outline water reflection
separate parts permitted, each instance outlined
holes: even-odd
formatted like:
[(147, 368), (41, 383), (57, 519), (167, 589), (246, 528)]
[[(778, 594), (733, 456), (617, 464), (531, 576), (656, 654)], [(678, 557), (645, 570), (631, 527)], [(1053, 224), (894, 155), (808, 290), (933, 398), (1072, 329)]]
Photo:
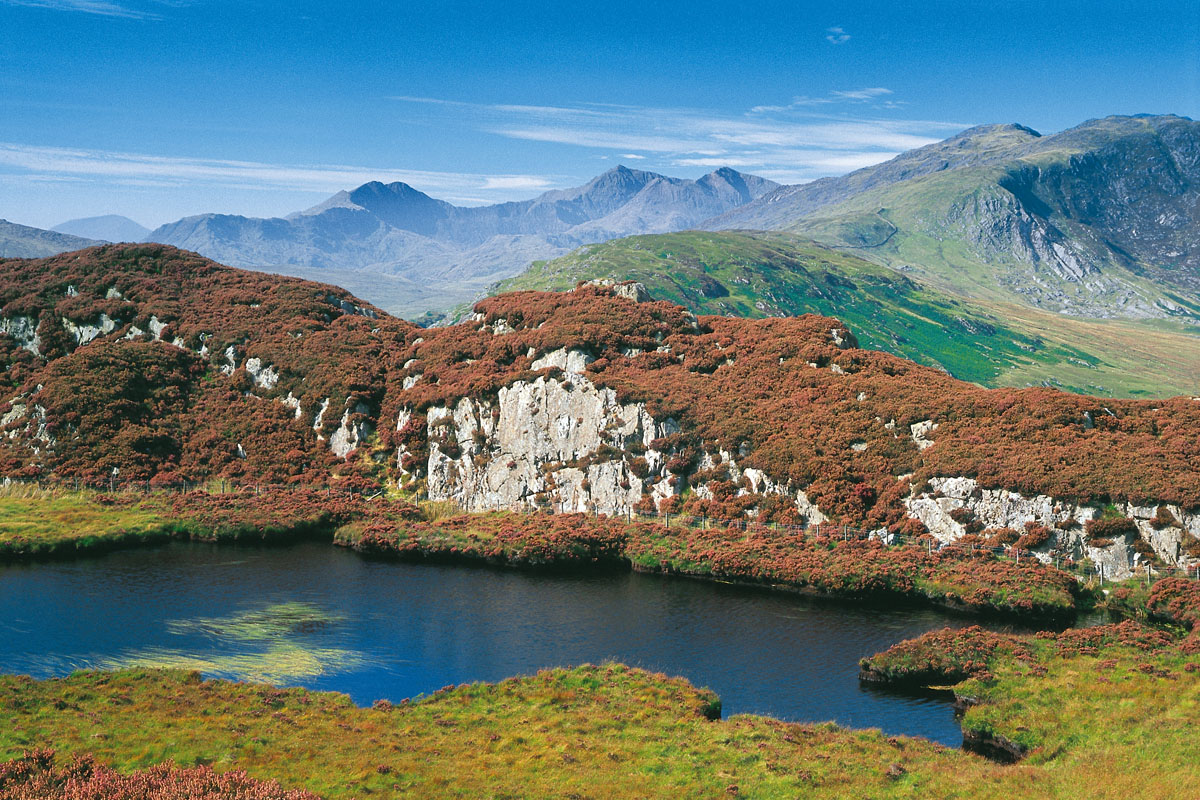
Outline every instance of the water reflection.
[(933, 628), (963, 624), (930, 611), (877, 609), (822, 603), (724, 585), (627, 574), (580, 577), (537, 575), (491, 569), (378, 563), (320, 543), (259, 550), (176, 543), (156, 549), (114, 553), (97, 559), (0, 568), (0, 670), (46, 677), (89, 666), (110, 667), (139, 663), (200, 669), (205, 674), (343, 691), (362, 705), (383, 697), (395, 701), (464, 681), (492, 681), (546, 667), (615, 660), (683, 677), (720, 693), (726, 714), (754, 712), (797, 721), (825, 721), (924, 736), (955, 746), (962, 740), (946, 695), (902, 695), (863, 688), (857, 681), (858, 659)]

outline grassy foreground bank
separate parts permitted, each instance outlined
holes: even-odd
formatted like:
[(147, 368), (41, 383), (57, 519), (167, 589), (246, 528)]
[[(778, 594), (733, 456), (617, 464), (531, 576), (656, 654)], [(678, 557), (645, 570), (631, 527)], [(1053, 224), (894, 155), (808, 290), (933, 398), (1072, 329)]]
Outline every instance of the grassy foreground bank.
[(973, 613), (1062, 620), (1073, 617), (1082, 594), (1074, 577), (1028, 558), (1019, 564), (982, 552), (972, 553), (955, 549), (932, 553), (920, 546), (886, 547), (878, 542), (807, 536), (766, 527), (751, 529), (699, 529), (572, 514), (549, 515), (502, 512), (441, 516), (405, 502), (299, 490), (253, 494), (93, 494), (37, 490), (0, 495), (0, 560), (83, 554), (180, 538), (214, 541), (278, 541), (321, 536), (370, 556), (414, 560), (467, 561), (534, 569), (623, 568), (741, 582), (841, 598), (917, 602)]
[(720, 720), (718, 697), (681, 681), (615, 664), (551, 670), (498, 683), (454, 686), (413, 702), (359, 709), (344, 695), (201, 679), (197, 673), (151, 670), (80, 672), (59, 681), (0, 676), (0, 760), (37, 748), (55, 748), (62, 758), (84, 752), (122, 772), (146, 769), (164, 761), (246, 772), (255, 780), (272, 780), (328, 798), (399, 797), (554, 797), (1059, 798), (1117, 798), (1191, 798), (1200, 777), (1200, 745), (1190, 727), (1200, 709), (1200, 665), (1178, 633), (1128, 621), (1117, 625), (1029, 637), (1003, 636), (976, 629), (932, 633), (864, 661), (864, 669), (894, 681), (959, 680), (955, 692), (970, 706), (963, 721), (967, 737), (983, 750), (1014, 753), (1023, 760), (1012, 766), (917, 739), (742, 715)]

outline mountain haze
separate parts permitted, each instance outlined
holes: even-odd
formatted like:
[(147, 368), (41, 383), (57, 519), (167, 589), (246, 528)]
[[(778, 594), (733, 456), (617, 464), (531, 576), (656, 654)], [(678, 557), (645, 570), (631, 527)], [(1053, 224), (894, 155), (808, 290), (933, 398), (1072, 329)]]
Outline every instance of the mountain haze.
[[(351, 191), (341, 191), (315, 207), (282, 218), (262, 219), (212, 213), (191, 217), (160, 227), (146, 239), (190, 249), (228, 265), (248, 267), (302, 268), (311, 277), (313, 269), (332, 271), (331, 279), (343, 280), (351, 272), (366, 271), (413, 281), (407, 296), (382, 304), (402, 313), (417, 313), (431, 306), (434, 296), (444, 306), (467, 300), (490, 282), (515, 274), (535, 259), (554, 257), (582, 244), (642, 233), (665, 232), (690, 227), (751, 201), (778, 186), (774, 182), (724, 168), (692, 181), (619, 166), (576, 188), (551, 191), (531, 200), (476, 207), (460, 207), (431, 197), (404, 183), (368, 183)], [(435, 295), (423, 294), (431, 287), (441, 287)]]
[(0, 257), (13, 258), (31, 258), (46, 257), (100, 243), (87, 238), (26, 226), (0, 219)]
[(60, 224), (50, 230), (91, 239), (111, 242), (140, 242), (150, 233), (149, 229), (130, 219), (120, 215), (111, 214), (71, 220)]

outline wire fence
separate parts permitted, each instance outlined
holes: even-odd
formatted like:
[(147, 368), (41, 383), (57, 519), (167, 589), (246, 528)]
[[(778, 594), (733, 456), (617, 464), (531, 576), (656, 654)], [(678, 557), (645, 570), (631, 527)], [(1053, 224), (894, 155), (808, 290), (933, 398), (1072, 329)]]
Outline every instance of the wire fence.
[[(943, 541), (929, 534), (910, 536), (889, 532), (885, 529), (870, 530), (827, 522), (799, 525), (759, 521), (752, 518), (730, 519), (665, 512), (645, 513), (627, 509), (624, 514), (604, 515), (592, 509), (583, 512), (560, 504), (517, 503), (505, 506), (501, 504), (490, 510), (526, 514), (584, 514), (592, 516), (697, 530), (720, 529), (791, 535), (802, 540), (831, 539), (846, 541), (876, 541), (885, 546), (921, 547), (931, 554), (935, 552), (986, 553), (1019, 564), (1023, 561), (1036, 561), (1073, 574), (1081, 580), (1097, 580), (1101, 585), (1118, 579), (1113, 570), (1084, 557), (1077, 557), (1058, 551), (1036, 551), (1009, 545), (988, 545), (977, 542)], [(376, 486), (366, 487), (301, 484), (265, 484), (213, 479), (203, 482), (117, 482), (115, 478), (106, 485), (84, 484), (77, 480), (72, 485), (77, 492), (84, 489), (143, 494), (205, 491), (211, 494), (257, 495), (287, 491), (371, 500), (382, 498), (386, 492)], [(1149, 585), (1166, 577), (1179, 577), (1200, 581), (1200, 562), (1175, 567), (1135, 560), (1129, 572)], [(49, 483), (38, 481), (39, 489), (71, 489), (72, 483)]]

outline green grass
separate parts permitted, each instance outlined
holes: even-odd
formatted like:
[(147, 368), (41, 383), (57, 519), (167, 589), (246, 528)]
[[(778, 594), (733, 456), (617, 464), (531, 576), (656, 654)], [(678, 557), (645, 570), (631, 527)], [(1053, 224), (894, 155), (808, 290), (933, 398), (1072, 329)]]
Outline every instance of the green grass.
[(309, 604), (294, 602), (270, 604), (226, 617), (196, 618), (167, 621), (167, 632), (173, 635), (202, 635), (222, 646), (231, 644), (232, 650), (224, 653), (219, 647), (206, 657), (198, 657), (186, 648), (155, 647), (129, 651), (95, 662), (97, 668), (110, 670), (137, 667), (148, 667), (197, 670), (211, 676), (280, 684), (292, 684), (307, 679), (362, 668), (366, 663), (361, 653), (343, 648), (325, 648), (313, 646), (302, 633), (337, 623), (339, 618)]
[(886, 737), (876, 731), (852, 732), (830, 725), (792, 725), (749, 715), (716, 722), (708, 718), (719, 706), (715, 696), (681, 681), (614, 664), (548, 671), (495, 684), (465, 685), (392, 708), (357, 709), (344, 695), (212, 681), (181, 671), (130, 670), (113, 673), (77, 673), (65, 679), (40, 682), (9, 676), (0, 677), (0, 758), (11, 758), (34, 746), (51, 745), (61, 753), (89, 752), (125, 771), (172, 759), (182, 765), (210, 763), (219, 770), (238, 768), (331, 798), (404, 797), (748, 797), (1001, 797), (1012, 783), (1005, 771), (979, 758), (914, 739)]
[(83, 550), (99, 542), (147, 541), (166, 537), (173, 530), (168, 517), (158, 508), (142, 504), (123, 506), (102, 505), (98, 500), (102, 494), (61, 490), (40, 490), (22, 486), (0, 488), (0, 553), (20, 549), (32, 552), (54, 549), (66, 544)]
[[(535, 263), (523, 274), (498, 285), (496, 291), (569, 289), (583, 279), (635, 280), (644, 283), (655, 298), (678, 303), (697, 313), (757, 317), (814, 313), (836, 317), (852, 330), (863, 347), (891, 352), (922, 364), (944, 368), (957, 377), (988, 386), (1054, 385), (1066, 390), (1106, 396), (1160, 396), (1200, 392), (1200, 336), (1177, 323), (1159, 321), (1143, 323), (1080, 320), (1017, 304), (1005, 293), (979, 291), (994, 280), (954, 242), (932, 240), (960, 282), (938, 288), (921, 281), (930, 277), (918, 269), (903, 274), (852, 254), (785, 233), (691, 232), (638, 236), (587, 246), (555, 260)], [(904, 263), (920, 264), (930, 254), (922, 250), (898, 258)], [(878, 218), (872, 211), (872, 224), (854, 234), (864, 239), (876, 235)]]
[[(1128, 622), (1101, 628), (1069, 630), (1059, 635), (1004, 637), (974, 629), (936, 632), (905, 643), (864, 661), (866, 668), (902, 683), (907, 675), (928, 680), (943, 670), (975, 673), (952, 688), (959, 697), (970, 699), (961, 723), (966, 733), (1024, 752), (1022, 765), (1046, 779), (1046, 786), (1034, 796), (1069, 796), (1086, 784), (1088, 796), (1137, 797), (1189, 797), (1200, 777), (1200, 745), (1191, 728), (1200, 706), (1200, 659), (1177, 633)], [(980, 644), (999, 643), (994, 650)]]

